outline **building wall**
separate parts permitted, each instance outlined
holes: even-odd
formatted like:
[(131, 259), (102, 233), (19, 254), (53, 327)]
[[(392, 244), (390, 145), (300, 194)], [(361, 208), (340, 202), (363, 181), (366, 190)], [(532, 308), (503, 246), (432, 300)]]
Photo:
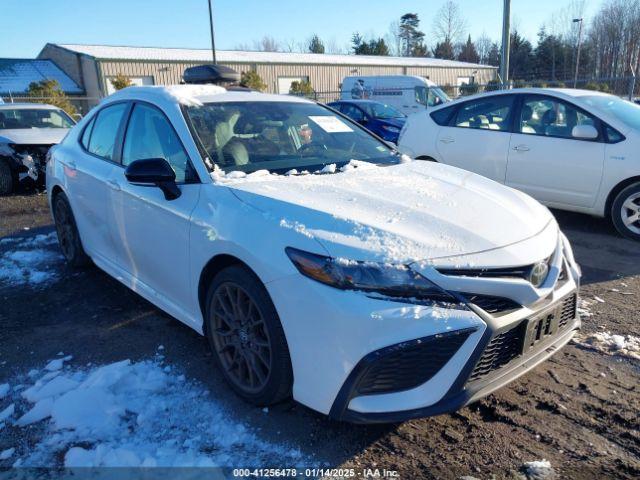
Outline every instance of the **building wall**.
[[(426, 77), (441, 85), (457, 85), (458, 77), (470, 77), (475, 72), (475, 80), (479, 83), (486, 83), (490, 80), (495, 78), (495, 69), (489, 68), (405, 67), (347, 65), (271, 64), (223, 63), (239, 72), (255, 70), (267, 85), (267, 92), (277, 93), (278, 77), (308, 77), (314, 89), (319, 92), (331, 92), (338, 91), (343, 78), (350, 75), (417, 75)], [(180, 83), (184, 69), (200, 63), (179, 62), (125, 61), (98, 61), (102, 84), (105, 85), (108, 78), (121, 74), (131, 77), (153, 76), (154, 84), (160, 85)]]

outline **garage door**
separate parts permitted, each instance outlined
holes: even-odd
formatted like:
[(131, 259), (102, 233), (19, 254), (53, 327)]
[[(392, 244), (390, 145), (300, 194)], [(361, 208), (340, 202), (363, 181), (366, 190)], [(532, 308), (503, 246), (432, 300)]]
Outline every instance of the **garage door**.
[[(153, 76), (143, 76), (139, 77), (129, 77), (130, 80), (133, 86), (141, 86), (154, 85), (154, 81)], [(107, 92), (108, 96), (116, 91), (111, 82), (115, 77), (111, 76), (106, 78), (106, 82)]]

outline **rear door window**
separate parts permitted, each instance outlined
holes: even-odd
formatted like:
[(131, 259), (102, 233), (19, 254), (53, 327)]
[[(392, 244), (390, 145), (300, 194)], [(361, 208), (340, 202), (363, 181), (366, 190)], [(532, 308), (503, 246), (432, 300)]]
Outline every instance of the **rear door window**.
[(456, 127), (476, 129), (482, 129), (505, 132), (510, 130), (509, 120), (513, 106), (513, 95), (500, 95), (491, 97), (482, 98), (464, 103), (458, 108), (454, 124)]
[(91, 132), (87, 150), (93, 154), (108, 160), (113, 160), (116, 141), (121, 122), (124, 114), (129, 104), (124, 103), (120, 103), (104, 108), (98, 113)]

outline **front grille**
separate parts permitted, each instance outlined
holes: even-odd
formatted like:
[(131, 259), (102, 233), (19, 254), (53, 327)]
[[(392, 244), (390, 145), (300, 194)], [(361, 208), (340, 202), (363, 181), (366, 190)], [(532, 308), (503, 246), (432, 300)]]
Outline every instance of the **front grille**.
[(492, 278), (519, 278), (528, 279), (531, 269), (533, 265), (510, 268), (482, 269), (437, 269), (440, 274), (451, 276), (477, 277)]
[(449, 360), (458, 350), (475, 329), (466, 329), (438, 335), (410, 342), (406, 342), (374, 352), (370, 364), (361, 376), (356, 387), (357, 395), (368, 395), (394, 392), (412, 389), (430, 380)]
[(508, 298), (486, 295), (466, 293), (461, 294), (471, 303), (477, 306), (486, 312), (492, 314), (506, 313), (521, 308), (521, 305), (514, 301)]
[[(529, 319), (525, 319), (510, 329), (497, 334), (491, 339), (469, 377), (469, 381), (479, 380), (494, 371), (503, 367), (516, 358), (521, 356), (526, 342), (528, 348), (533, 347), (538, 342), (556, 334), (564, 329), (575, 316), (577, 303), (577, 294), (572, 294), (564, 299), (559, 307), (542, 317), (533, 316), (529, 336), (527, 336), (527, 328), (529, 324)], [(552, 327), (554, 320), (557, 320), (557, 330)]]
[(515, 327), (495, 336), (491, 339), (469, 378), (469, 381), (477, 380), (502, 367), (520, 355), (522, 351), (522, 344), (526, 328), (526, 321), (523, 321)]
[(560, 316), (558, 324), (559, 330), (562, 330), (571, 320), (575, 318), (576, 314), (577, 302), (577, 294), (574, 294), (564, 299), (562, 307), (560, 312)]

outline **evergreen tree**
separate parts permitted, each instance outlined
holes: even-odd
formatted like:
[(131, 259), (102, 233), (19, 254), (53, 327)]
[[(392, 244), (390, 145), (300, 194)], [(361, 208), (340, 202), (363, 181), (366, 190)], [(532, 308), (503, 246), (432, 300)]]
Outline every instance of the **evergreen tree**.
[(78, 112), (70, 100), (62, 90), (59, 84), (56, 80), (42, 80), (42, 81), (30, 83), (28, 88), (27, 95), (33, 99), (29, 100), (35, 103), (44, 103), (56, 106), (60, 108), (70, 115), (74, 115)]
[(422, 46), (423, 43), (424, 33), (418, 29), (420, 21), (417, 14), (413, 13), (407, 13), (402, 16), (400, 20), (399, 31), (399, 36), (401, 40), (403, 52), (403, 56), (416, 56), (416, 51), (418, 46)]
[(472, 63), (479, 63), (480, 59), (475, 46), (471, 39), (471, 36), (469, 35), (466, 43), (462, 47), (459, 54), (457, 60)]
[(314, 34), (309, 42), (308, 49), (310, 53), (323, 54), (325, 53), (325, 48), (324, 44), (320, 38), (317, 34)]
[(241, 73), (240, 85), (244, 87), (259, 91), (264, 91), (267, 87), (266, 83), (262, 79), (255, 71), (247, 71)]
[(121, 73), (119, 73), (113, 78), (109, 80), (116, 91), (123, 89), (132, 85), (131, 79), (125, 75)]
[(454, 48), (451, 42), (445, 39), (444, 41), (437, 43), (434, 49), (433, 53), (435, 58), (453, 60), (455, 57), (454, 52)]

